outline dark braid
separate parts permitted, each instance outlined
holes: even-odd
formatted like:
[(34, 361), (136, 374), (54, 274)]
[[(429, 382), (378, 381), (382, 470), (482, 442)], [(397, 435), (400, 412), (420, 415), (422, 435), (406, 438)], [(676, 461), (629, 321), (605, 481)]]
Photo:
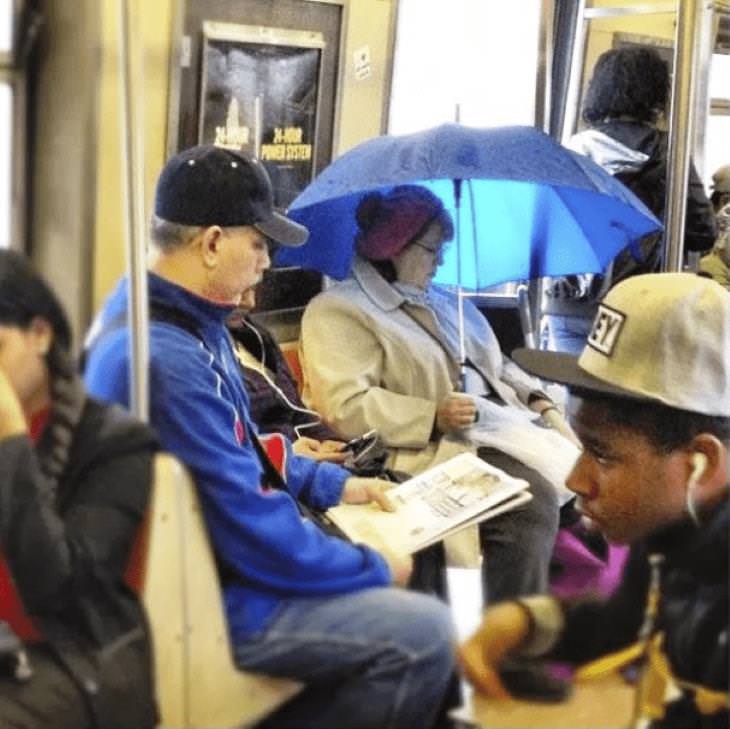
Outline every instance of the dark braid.
[(37, 450), (40, 467), (53, 491), (66, 466), (75, 431), (81, 416), (85, 400), (84, 390), (70, 354), (54, 342), (47, 356), (51, 375), (51, 412), (49, 421)]

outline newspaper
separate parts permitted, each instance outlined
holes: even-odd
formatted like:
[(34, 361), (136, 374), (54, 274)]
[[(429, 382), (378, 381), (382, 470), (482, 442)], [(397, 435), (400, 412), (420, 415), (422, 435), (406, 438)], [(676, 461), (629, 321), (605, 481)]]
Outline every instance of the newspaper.
[(529, 485), (526, 481), (514, 478), (486, 463), (471, 453), (462, 453), (391, 489), (388, 494), (396, 506), (396, 512), (385, 512), (376, 505), (359, 505), (341, 504), (328, 510), (325, 515), (354, 542), (363, 542), (378, 549), (383, 547), (403, 553), (414, 553), (469, 525), (491, 518), (530, 500)]

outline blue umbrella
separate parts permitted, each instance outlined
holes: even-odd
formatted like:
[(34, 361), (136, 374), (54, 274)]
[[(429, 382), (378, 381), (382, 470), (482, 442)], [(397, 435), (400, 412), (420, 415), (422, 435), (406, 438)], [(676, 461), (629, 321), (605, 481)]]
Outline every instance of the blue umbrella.
[(364, 194), (406, 183), (422, 184), (439, 196), (457, 221), (458, 243), (448, 247), (434, 281), (476, 291), (504, 282), (578, 273), (600, 273), (624, 247), (661, 228), (661, 224), (636, 196), (589, 159), (564, 148), (543, 132), (531, 127), (471, 128), (456, 124), (446, 124), (426, 131), (402, 136), (381, 136), (362, 143), (335, 160), (295, 199), (287, 213), (310, 229), (310, 238), (303, 247), (280, 249), (277, 263), (311, 268), (341, 280), (349, 274), (356, 232), (355, 211)]

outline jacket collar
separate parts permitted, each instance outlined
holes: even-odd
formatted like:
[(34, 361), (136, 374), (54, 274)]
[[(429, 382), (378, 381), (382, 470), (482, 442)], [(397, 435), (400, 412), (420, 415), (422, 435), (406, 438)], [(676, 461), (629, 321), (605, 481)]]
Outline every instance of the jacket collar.
[(705, 577), (715, 577), (719, 574), (726, 580), (727, 572), (730, 525), (730, 500), (726, 497), (721, 504), (703, 519), (699, 527), (688, 519), (670, 526), (656, 533), (648, 539), (648, 546), (650, 551), (664, 554), (669, 564), (676, 567), (683, 567)]
[(352, 265), (352, 275), (372, 302), (381, 309), (388, 312), (399, 308), (406, 300), (395, 288), (388, 283), (368, 261), (356, 255)]
[(587, 156), (612, 175), (637, 171), (643, 167), (649, 158), (648, 154), (632, 148), (604, 131), (595, 128), (591, 128), (575, 135), (568, 143), (569, 148), (583, 155)]
[(235, 308), (234, 306), (219, 305), (198, 296), (184, 288), (150, 271), (148, 275), (148, 288), (150, 299), (160, 301), (168, 306), (172, 306), (193, 318), (206, 330), (209, 326), (219, 327), (224, 326), (227, 318)]

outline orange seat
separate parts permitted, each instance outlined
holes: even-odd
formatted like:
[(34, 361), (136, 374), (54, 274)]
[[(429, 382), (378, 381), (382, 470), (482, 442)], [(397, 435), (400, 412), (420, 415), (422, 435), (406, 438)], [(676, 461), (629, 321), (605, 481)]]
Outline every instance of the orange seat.
[(301, 393), (303, 385), (303, 373), (298, 353), (298, 341), (291, 341), (279, 344), (285, 359), (297, 382), (299, 392)]

